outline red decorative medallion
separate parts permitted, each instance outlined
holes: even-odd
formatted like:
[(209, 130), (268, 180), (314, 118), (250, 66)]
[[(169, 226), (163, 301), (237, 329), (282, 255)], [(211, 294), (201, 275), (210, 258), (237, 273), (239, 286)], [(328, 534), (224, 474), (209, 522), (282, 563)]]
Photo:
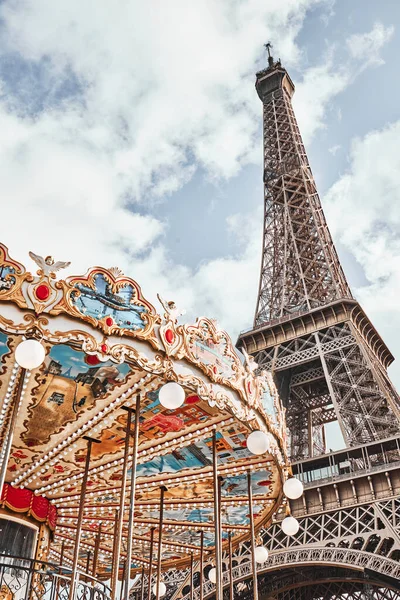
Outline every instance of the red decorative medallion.
[(213, 370), (214, 374), (217, 374), (218, 372), (218, 370), (216, 366), (213, 366)]
[(171, 329), (167, 329), (165, 333), (165, 338), (168, 344), (172, 344), (175, 338), (175, 334), (174, 333)]
[(103, 353), (107, 353), (108, 349), (108, 348), (107, 344), (102, 344), (101, 346), (101, 350)]
[(109, 316), (110, 317), (107, 317), (105, 322), (108, 327), (111, 327), (112, 326), (114, 321), (113, 322), (113, 318)]
[(87, 355), (85, 358), (85, 362), (89, 365), (94, 366), (98, 364), (99, 364), (100, 361), (96, 355)]
[(252, 394), (252, 387), (250, 382), (248, 382), (247, 385), (248, 393), (251, 394)]
[(43, 284), (40, 284), (35, 290), (35, 294), (38, 300), (43, 301), (47, 300), (49, 298), (50, 294), (50, 289), (47, 285)]

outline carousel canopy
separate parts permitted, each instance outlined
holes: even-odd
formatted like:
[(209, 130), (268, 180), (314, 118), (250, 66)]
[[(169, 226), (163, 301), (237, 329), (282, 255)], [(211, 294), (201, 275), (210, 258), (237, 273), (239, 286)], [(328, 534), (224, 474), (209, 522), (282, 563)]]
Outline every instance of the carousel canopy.
[[(164, 526), (162, 532), (162, 568), (187, 566), (192, 552), (198, 552), (202, 530), (206, 550), (214, 552), (212, 436), (216, 429), (218, 472), (222, 477), (221, 507), (222, 537), (224, 544), (231, 533), (234, 544), (250, 537), (246, 476), (252, 471), (252, 488), (256, 529), (269, 520), (280, 504), (286, 464), (285, 425), (281, 405), (269, 372), (254, 376), (255, 364), (247, 355), (243, 365), (228, 335), (213, 321), (202, 317), (193, 324), (177, 324), (181, 313), (174, 303), (161, 300), (162, 315), (145, 299), (138, 284), (116, 269), (92, 268), (86, 275), (57, 279), (56, 273), (68, 264), (30, 254), (39, 267), (35, 276), (14, 260), (0, 244), (0, 445), (4, 448), (13, 435), (1, 501), (4, 513), (11, 512), (28, 513), (34, 520), (47, 522), (52, 531), (50, 559), (58, 559), (63, 545), (65, 563), (72, 558), (84, 464), (87, 451), (86, 435), (100, 441), (92, 447), (81, 537), (82, 565), (86, 551), (93, 550), (100, 530), (99, 572), (106, 577), (111, 567), (115, 517), (119, 504), (128, 412), (140, 397), (139, 444), (135, 503), (132, 570), (148, 564), (151, 529), (157, 530), (161, 486), (165, 486)], [(39, 367), (23, 371), (16, 360), (16, 350), (23, 339), (35, 339), (44, 347), (45, 357)], [(174, 410), (160, 403), (160, 390), (169, 382), (176, 382), (184, 389), (183, 404)], [(267, 447), (261, 455), (250, 452), (245, 441), (253, 430), (266, 433)], [(124, 515), (122, 557), (126, 551), (126, 529), (129, 507), (127, 501)], [(17, 396), (21, 400), (16, 418), (12, 423), (12, 405)]]

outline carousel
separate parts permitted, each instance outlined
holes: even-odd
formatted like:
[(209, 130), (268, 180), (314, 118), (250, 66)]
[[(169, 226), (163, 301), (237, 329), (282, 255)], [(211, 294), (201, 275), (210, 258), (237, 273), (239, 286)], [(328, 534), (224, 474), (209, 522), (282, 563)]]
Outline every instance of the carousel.
[[(301, 483), (291, 476), (287, 457), (284, 413), (270, 373), (255, 374), (257, 366), (247, 354), (242, 362), (229, 337), (212, 319), (200, 318), (193, 324), (178, 324), (183, 311), (160, 297), (161, 315), (143, 295), (138, 283), (115, 268), (91, 268), (87, 274), (59, 279), (57, 273), (70, 264), (29, 253), (37, 268), (35, 275), (11, 258), (6, 247), (0, 244), (0, 599), (5, 600), (27, 598), (128, 598), (133, 581), (141, 581), (141, 600), (171, 596), (169, 573), (199, 566), (200, 578), (209, 577), (218, 600), (222, 598), (223, 584), (221, 561), (223, 551), (231, 553), (245, 541), (250, 541), (254, 578), (257, 564), (268, 560), (267, 550), (257, 544), (257, 530), (268, 524), (281, 505), (302, 494)], [(289, 536), (296, 532), (297, 522), (288, 514), (281, 525)]]

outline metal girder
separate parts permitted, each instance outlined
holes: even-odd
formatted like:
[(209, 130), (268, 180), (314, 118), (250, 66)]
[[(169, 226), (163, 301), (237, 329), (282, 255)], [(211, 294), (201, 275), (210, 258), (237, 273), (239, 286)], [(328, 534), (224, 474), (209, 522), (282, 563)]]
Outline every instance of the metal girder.
[(337, 256), (325, 219), (292, 106), (290, 96), (285, 89), (277, 89), (265, 98), (263, 104), (264, 144), (264, 172), (265, 192), (263, 253), (258, 303), (254, 323), (255, 327), (287, 314), (308, 310), (336, 299), (352, 296)]
[[(356, 550), (351, 550), (344, 548), (317, 548), (302, 548), (271, 553), (267, 566), (261, 566), (258, 572), (259, 580), (263, 573), (271, 577), (271, 573), (290, 567), (300, 568), (321, 566), (342, 567), (356, 571), (362, 572), (367, 568), (374, 571), (377, 575), (389, 576), (395, 580), (400, 577), (400, 564), (393, 560)], [(251, 587), (248, 583), (252, 573), (251, 561), (247, 559), (232, 570), (235, 588), (244, 591), (244, 598), (252, 598)], [(211, 598), (215, 595), (215, 585), (207, 579), (203, 585), (204, 599)], [(223, 575), (223, 587), (229, 587), (229, 574), (226, 570)], [(198, 600), (200, 595), (198, 586), (193, 593), (194, 600)], [(240, 588), (240, 582), (247, 582), (247, 588)], [(183, 595), (181, 600), (189, 600), (190, 594)], [(294, 590), (304, 586), (295, 585)], [(311, 594), (310, 599), (319, 597)], [(354, 580), (358, 578), (353, 575)], [(346, 587), (343, 591), (344, 595)]]

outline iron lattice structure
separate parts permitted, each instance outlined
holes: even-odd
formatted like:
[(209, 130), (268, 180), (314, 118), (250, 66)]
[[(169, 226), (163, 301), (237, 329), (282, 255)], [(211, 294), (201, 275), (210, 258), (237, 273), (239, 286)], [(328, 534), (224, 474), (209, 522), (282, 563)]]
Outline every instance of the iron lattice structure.
[[(386, 374), (393, 356), (352, 294), (339, 261), (326, 221), (292, 106), (294, 87), (287, 71), (269, 56), (269, 67), (257, 74), (256, 89), (263, 104), (264, 146), (264, 181), (265, 187), (263, 248), (259, 292), (253, 330), (240, 334), (238, 345), (254, 357), (260, 369), (272, 369), (286, 411), (294, 473), (302, 478), (306, 486), (305, 499), (290, 503), (292, 512), (300, 521), (300, 532), (293, 538), (283, 537), (279, 523), (281, 516), (263, 533), (263, 541), (272, 553), (285, 556), (282, 566), (265, 577), (260, 573), (259, 584), (264, 598), (288, 599), (335, 598), (399, 598), (399, 592), (392, 580), (386, 585), (376, 558), (397, 564), (400, 559), (400, 454), (399, 450), (400, 414), (399, 396)], [(291, 554), (311, 551), (322, 554), (328, 550), (344, 552), (340, 564), (326, 557), (326, 566), (310, 569), (313, 560), (304, 562), (301, 571), (295, 568), (297, 560)], [(348, 454), (331, 453), (326, 446), (325, 423), (338, 421)], [(356, 574), (355, 565), (361, 554), (372, 563)], [(247, 581), (241, 593), (247, 599), (251, 594), (251, 582)]]
[(384, 438), (397, 433), (400, 414), (399, 398), (387, 375), (387, 368), (394, 358), (358, 303), (353, 299), (329, 232), (292, 106), (294, 86), (285, 69), (271, 58), (269, 68), (257, 74), (256, 89), (263, 103), (264, 135), (264, 167), (265, 199), (263, 247), (259, 294), (253, 330), (240, 335), (238, 345), (254, 356), (260, 368), (272, 369), (275, 374), (279, 390), (286, 408), (291, 441), (291, 454), (293, 461), (325, 452), (324, 424), (338, 420), (345, 442), (349, 446)]

